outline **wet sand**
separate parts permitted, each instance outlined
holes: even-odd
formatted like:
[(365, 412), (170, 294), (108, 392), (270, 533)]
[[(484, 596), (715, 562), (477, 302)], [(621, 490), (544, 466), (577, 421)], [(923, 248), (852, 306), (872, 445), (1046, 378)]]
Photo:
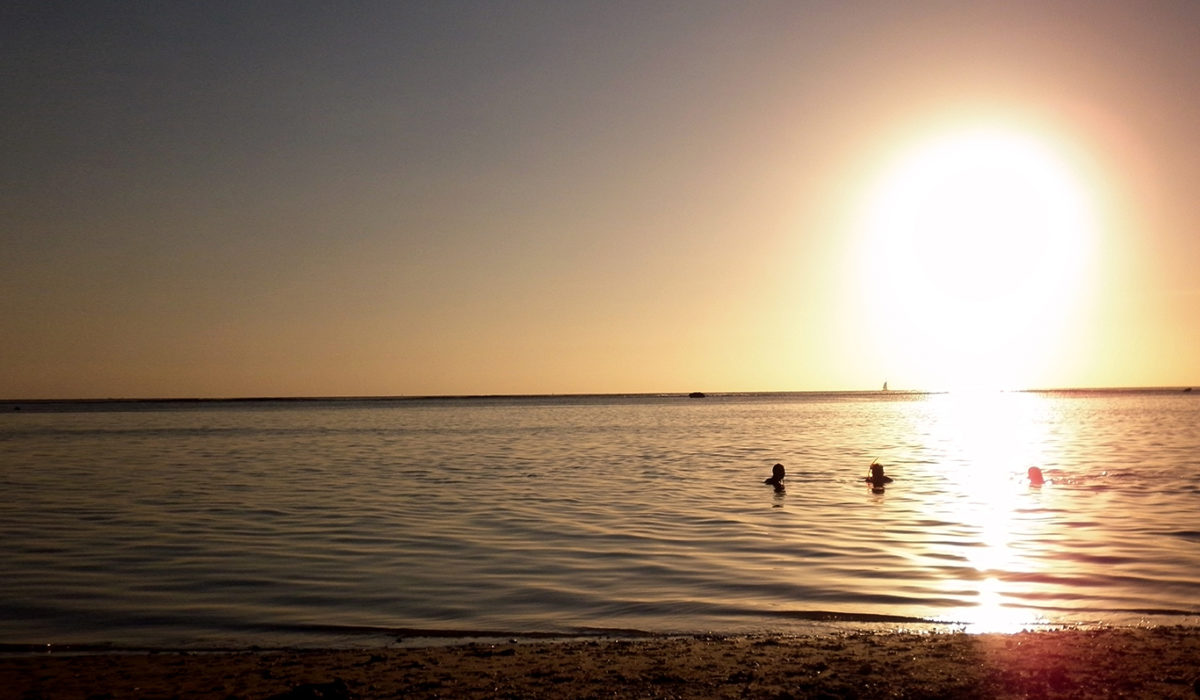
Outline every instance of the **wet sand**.
[(307, 650), (19, 655), (0, 657), (0, 698), (512, 698), (1106, 698), (1200, 698), (1200, 627), (1025, 632), (1011, 635), (924, 634), (852, 632), (797, 636), (655, 638), (632, 640), (475, 642), (449, 646), (355, 650)]

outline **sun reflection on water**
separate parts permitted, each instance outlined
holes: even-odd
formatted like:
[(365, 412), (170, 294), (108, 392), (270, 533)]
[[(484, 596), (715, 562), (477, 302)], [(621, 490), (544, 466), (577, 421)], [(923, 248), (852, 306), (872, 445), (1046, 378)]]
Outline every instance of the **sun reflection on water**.
[(948, 590), (975, 592), (973, 602), (965, 599), (963, 607), (946, 612), (942, 619), (963, 624), (965, 631), (975, 633), (1016, 632), (1045, 622), (1021, 600), (1016, 588), (1025, 586), (1014, 579), (1036, 580), (1047, 560), (1037, 550), (1038, 543), (1044, 540), (1050, 526), (1047, 511), (1039, 506), (1024, 476), (1028, 467), (1042, 463), (1047, 436), (1041, 397), (1025, 393), (980, 392), (938, 396), (930, 428), (948, 453), (946, 482), (953, 485), (943, 506), (948, 520), (964, 524), (965, 529), (958, 548), (966, 565), (957, 576), (944, 582)]

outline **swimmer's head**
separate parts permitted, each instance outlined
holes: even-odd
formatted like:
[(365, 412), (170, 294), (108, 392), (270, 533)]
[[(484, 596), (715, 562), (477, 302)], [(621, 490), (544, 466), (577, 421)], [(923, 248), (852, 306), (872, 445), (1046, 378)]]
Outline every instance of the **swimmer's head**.
[(884, 467), (876, 461), (873, 461), (870, 466), (870, 469), (872, 476), (883, 476)]
[(785, 469), (783, 465), (778, 463), (773, 466), (772, 474), (772, 478), (776, 480), (782, 480), (785, 475)]
[(1040, 484), (1044, 483), (1044, 478), (1040, 468), (1035, 466), (1028, 469), (1028, 476), (1031, 483), (1036, 484)]

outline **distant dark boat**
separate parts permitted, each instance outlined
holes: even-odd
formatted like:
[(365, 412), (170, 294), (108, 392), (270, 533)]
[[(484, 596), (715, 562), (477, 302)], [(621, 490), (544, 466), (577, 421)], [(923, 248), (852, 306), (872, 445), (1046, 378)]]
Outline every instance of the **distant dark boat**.
[(1192, 392), (1192, 387), (1188, 387), (1183, 390), (1184, 392), (1185, 393)]
[(704, 398), (707, 396), (702, 392), (692, 392), (689, 394), (689, 398)]

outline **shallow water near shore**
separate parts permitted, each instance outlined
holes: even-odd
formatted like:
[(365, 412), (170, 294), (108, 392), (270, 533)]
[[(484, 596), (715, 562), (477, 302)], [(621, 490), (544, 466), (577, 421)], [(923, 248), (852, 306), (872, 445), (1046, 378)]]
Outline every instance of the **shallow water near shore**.
[[(1185, 478), (1200, 471), (1200, 398), (1176, 390), (923, 395), (895, 393), (549, 397), (451, 399), (11, 404), (0, 417), (0, 534), (6, 546), (0, 588), (0, 643), (160, 645), (347, 644), (406, 636), (485, 633), (568, 635), (629, 630), (671, 633), (780, 633), (834, 620), (905, 627), (937, 622), (979, 632), (1065, 624), (1200, 624), (1200, 482)], [(861, 480), (876, 457), (896, 481), (874, 494)], [(777, 461), (788, 467), (783, 494), (762, 483)], [(1049, 482), (1031, 487), (1025, 471), (1036, 464)]]

